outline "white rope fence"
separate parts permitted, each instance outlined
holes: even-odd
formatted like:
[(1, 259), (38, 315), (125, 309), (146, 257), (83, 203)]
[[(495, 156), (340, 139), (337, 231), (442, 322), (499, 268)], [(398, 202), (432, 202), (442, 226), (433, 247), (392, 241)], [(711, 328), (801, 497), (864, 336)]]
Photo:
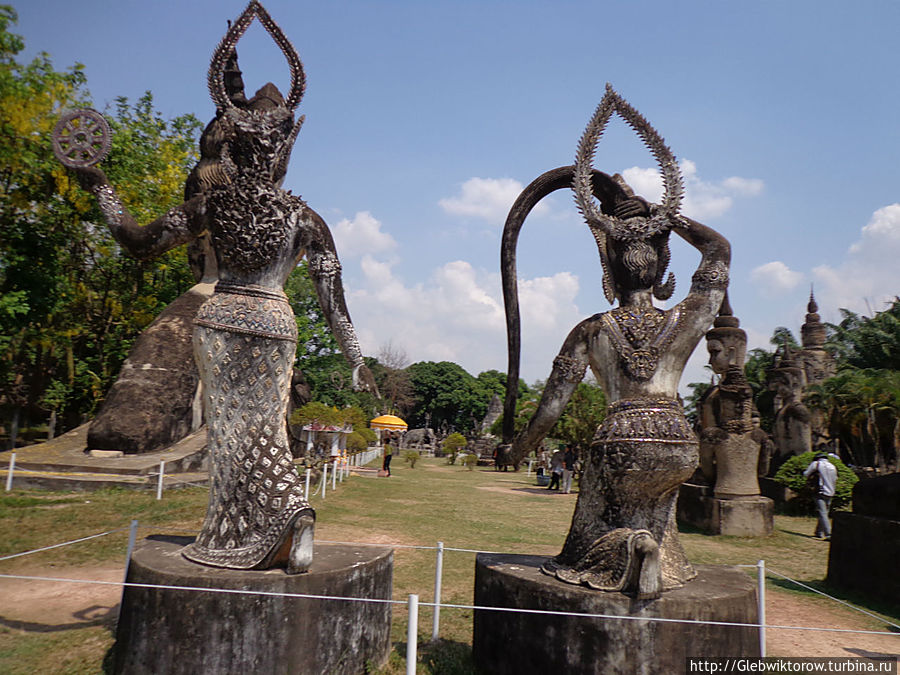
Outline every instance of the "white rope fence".
[[(325, 498), (327, 490), (329, 471), (331, 475), (331, 491), (336, 491), (338, 482), (343, 483), (344, 479), (349, 476), (352, 467), (362, 467), (380, 456), (383, 450), (380, 446), (356, 454), (348, 457), (337, 457), (322, 465), (322, 480), (313, 493)], [(161, 460), (157, 471), (149, 472), (148, 476), (157, 478), (156, 485), (156, 499), (161, 500), (167, 482), (173, 483), (177, 486), (186, 486), (208, 488), (208, 480), (201, 482), (179, 479), (177, 472), (166, 474), (165, 468), (166, 462)], [(11, 491), (15, 464), (15, 453), (12, 453), (7, 476), (6, 491)], [(309, 502), (310, 492), (311, 469), (307, 468), (305, 472), (305, 480), (304, 489), (305, 499)]]
[[(493, 552), (444, 546), (442, 541), (435, 546), (419, 545), (399, 545), (364, 542), (339, 542), (320, 540), (319, 543), (415, 549), (436, 551), (434, 594), (434, 602), (420, 602), (418, 594), (410, 594), (406, 601), (389, 599), (256, 591), (186, 586), (135, 583), (127, 581), (127, 572), (136, 539), (138, 521), (132, 520), (129, 528), (119, 528), (62, 543), (1, 557), (2, 561), (83, 542), (126, 530), (130, 532), (125, 568), (125, 578), (121, 582), (24, 575), (0, 574), (0, 578), (36, 581), (85, 584), (213, 593), (219, 593), (337, 601), (376, 603), (396, 605), (406, 604), (408, 608), (407, 673), (414, 675), (417, 656), (418, 628), (418, 610), (420, 606), (433, 608), (432, 642), (439, 639), (440, 612), (442, 608), (475, 611), (486, 611), (625, 621), (641, 621), (649, 623), (671, 623), (691, 625), (707, 625), (755, 628), (759, 631), (760, 656), (766, 656), (766, 629), (900, 637), (896, 632), (884, 631), (767, 624), (765, 620), (765, 579), (767, 572), (764, 561), (760, 560), (756, 565), (735, 565), (737, 567), (758, 569), (758, 623), (749, 623), (616, 615), (443, 603), (441, 596), (444, 551), (471, 553), (499, 553)], [(851, 608), (898, 629), (900, 625), (804, 584), (769, 568), (768, 573)], [(328, 484), (323, 477), (323, 486)]]

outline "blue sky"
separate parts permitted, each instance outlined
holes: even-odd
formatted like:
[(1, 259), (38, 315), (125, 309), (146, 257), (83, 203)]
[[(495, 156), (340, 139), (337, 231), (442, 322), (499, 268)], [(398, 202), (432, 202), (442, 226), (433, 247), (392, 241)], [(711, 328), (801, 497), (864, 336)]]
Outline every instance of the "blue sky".
[[(309, 81), (300, 112), (306, 115), (285, 184), (325, 217), (337, 239), (350, 308), (365, 353), (375, 355), (388, 342), (414, 360), (453, 360), (474, 374), (490, 368), (506, 370), (505, 332), (499, 282), (499, 243), (506, 211), (522, 187), (546, 170), (573, 162), (577, 140), (609, 82), (658, 129), (681, 162), (687, 185), (686, 213), (723, 233), (733, 243), (732, 304), (754, 346), (765, 346), (774, 328), (783, 324), (798, 333), (812, 283), (824, 320), (839, 321), (839, 306), (870, 314), (900, 291), (900, 184), (898, 180), (900, 87), (899, 4), (888, 0), (854, 3), (814, 0), (784, 2), (380, 1), (307, 2), (270, 0), (264, 4), (297, 48)], [(47, 50), (57, 68), (83, 62), (96, 107), (102, 110), (121, 94), (133, 100), (149, 89), (166, 117), (191, 111), (205, 122), (215, 113), (205, 87), (208, 60), (231, 19), (244, 9), (244, 1), (32, 0), (16, 5), (29, 56)], [(566, 191), (559, 191), (526, 222), (519, 244), (520, 299), (523, 304), (523, 377), (544, 379), (565, 335), (581, 319), (609, 308), (600, 291), (600, 268), (592, 238)], [(652, 157), (622, 122), (614, 119), (600, 143), (595, 168), (624, 173), (640, 194), (655, 200), (659, 195)], [(237, 47), (249, 93), (271, 79), (284, 91), (289, 75), (280, 54), (257, 22)], [(683, 296), (698, 257), (683, 245), (672, 245), (677, 300)], [(681, 383), (708, 379), (701, 355), (692, 360)]]

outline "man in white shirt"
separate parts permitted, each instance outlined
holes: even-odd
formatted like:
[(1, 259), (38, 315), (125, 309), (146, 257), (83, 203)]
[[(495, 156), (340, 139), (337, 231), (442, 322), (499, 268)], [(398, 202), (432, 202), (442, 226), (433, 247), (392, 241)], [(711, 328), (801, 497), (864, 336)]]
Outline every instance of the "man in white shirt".
[(818, 521), (815, 532), (815, 538), (830, 540), (831, 531), (829, 519), (829, 509), (831, 501), (835, 493), (837, 476), (837, 469), (828, 459), (827, 453), (821, 452), (815, 455), (814, 461), (810, 463), (804, 472), (804, 476), (809, 477), (816, 473), (818, 485), (815, 500)]

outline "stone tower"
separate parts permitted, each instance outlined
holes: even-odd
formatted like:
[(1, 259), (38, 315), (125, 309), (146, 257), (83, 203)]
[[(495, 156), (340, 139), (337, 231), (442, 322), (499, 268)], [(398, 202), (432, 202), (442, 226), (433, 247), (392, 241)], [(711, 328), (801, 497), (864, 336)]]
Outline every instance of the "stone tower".
[(833, 357), (824, 349), (826, 337), (826, 328), (818, 313), (818, 307), (811, 289), (810, 299), (807, 308), (806, 321), (801, 328), (801, 338), (802, 348), (798, 356), (802, 363), (806, 376), (807, 385), (817, 385), (835, 373), (835, 365)]
[[(818, 313), (818, 307), (811, 288), (810, 299), (807, 308), (806, 321), (801, 328), (801, 337), (802, 349), (797, 356), (805, 373), (807, 387), (819, 384), (836, 373), (836, 366), (833, 356), (824, 349), (826, 338), (826, 327)], [(810, 422), (812, 446), (815, 447), (829, 440), (829, 434), (823, 412), (812, 409)]]

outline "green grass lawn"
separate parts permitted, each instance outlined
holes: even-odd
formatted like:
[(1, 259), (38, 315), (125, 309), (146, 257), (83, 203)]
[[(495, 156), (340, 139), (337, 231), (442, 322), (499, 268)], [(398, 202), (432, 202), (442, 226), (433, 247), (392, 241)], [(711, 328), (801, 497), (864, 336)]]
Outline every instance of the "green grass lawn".
[[(480, 466), (474, 470), (448, 465), (444, 459), (422, 458), (414, 469), (396, 460), (390, 479), (353, 476), (338, 485), (338, 491), (311, 498), (317, 513), (317, 540), (382, 543), (395, 546), (394, 599), (405, 600), (410, 593), (417, 593), (423, 603), (433, 601), (435, 551), (406, 547), (435, 545), (438, 540), (453, 548), (555, 555), (562, 546), (577, 497), (539, 489), (524, 471), (501, 473)], [(119, 528), (123, 531), (75, 545), (1, 562), (0, 573), (23, 573), (30, 567), (56, 567), (61, 578), (68, 567), (124, 564), (130, 519), (139, 520), (140, 534), (197, 532), (206, 510), (207, 491), (195, 488), (166, 492), (162, 501), (155, 500), (155, 492), (112, 490), (87, 493), (10, 492), (0, 497), (0, 557)], [(769, 568), (815, 586), (822, 586), (827, 566), (827, 545), (808, 537), (814, 527), (814, 518), (776, 516), (776, 533), (764, 538), (713, 537), (690, 531), (682, 533), (682, 541), (693, 563), (752, 564), (763, 558)], [(53, 632), (27, 632), (0, 625), (0, 673), (102, 673), (102, 661), (113, 639), (109, 626), (96, 626)], [(441, 643), (430, 645), (432, 610), (420, 608), (420, 673), (470, 672), (472, 611), (446, 608), (441, 613)], [(472, 604), (475, 554), (447, 550), (444, 556), (443, 602)], [(395, 649), (385, 673), (404, 673), (406, 610), (395, 605), (392, 637)], [(773, 594), (790, 592), (783, 583), (768, 581)]]

